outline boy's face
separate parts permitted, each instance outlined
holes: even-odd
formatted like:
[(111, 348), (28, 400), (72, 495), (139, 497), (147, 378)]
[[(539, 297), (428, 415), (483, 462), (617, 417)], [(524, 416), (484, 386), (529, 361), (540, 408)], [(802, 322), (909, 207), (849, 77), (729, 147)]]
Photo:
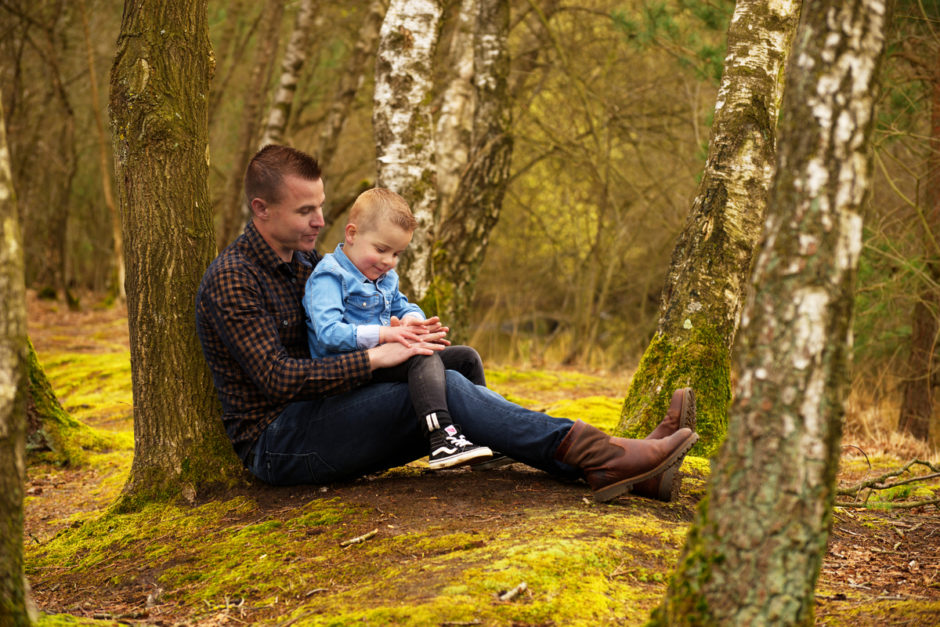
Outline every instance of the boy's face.
[(344, 252), (353, 264), (370, 280), (376, 280), (397, 265), (401, 253), (407, 248), (412, 238), (412, 232), (406, 230), (386, 219), (380, 219), (374, 227), (361, 230), (356, 225), (351, 223), (346, 225)]

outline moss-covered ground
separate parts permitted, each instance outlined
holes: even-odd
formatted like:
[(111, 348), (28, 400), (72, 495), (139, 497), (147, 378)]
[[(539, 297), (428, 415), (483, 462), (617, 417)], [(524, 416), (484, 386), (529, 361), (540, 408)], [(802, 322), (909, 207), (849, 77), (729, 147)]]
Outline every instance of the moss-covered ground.
[[(59, 466), (34, 456), (27, 481), (26, 568), (45, 625), (104, 624), (271, 625), (641, 625), (662, 594), (709, 473), (708, 459), (686, 458), (681, 500), (667, 504), (627, 496), (608, 504), (595, 504), (584, 484), (562, 482), (518, 464), (486, 473), (461, 469), (432, 473), (420, 462), (348, 483), (275, 489), (256, 483), (191, 504), (156, 503), (133, 513), (117, 513), (109, 508), (126, 478), (133, 452), (129, 365), (125, 341), (118, 337), (72, 344), (44, 327), (32, 335), (41, 361), (66, 410), (93, 428), (112, 435), (108, 445), (90, 451), (80, 466)], [(817, 622), (829, 625), (940, 623), (940, 523), (934, 510), (844, 508), (836, 510), (832, 540), (818, 587)], [(617, 426), (628, 375), (493, 368), (487, 372), (489, 385), (510, 398), (556, 415), (583, 419), (610, 431)], [(859, 463), (847, 458), (845, 480), (851, 481), (898, 462), (889, 458)], [(897, 505), (939, 490), (936, 480), (876, 499)], [(109, 314), (85, 335), (121, 333)]]

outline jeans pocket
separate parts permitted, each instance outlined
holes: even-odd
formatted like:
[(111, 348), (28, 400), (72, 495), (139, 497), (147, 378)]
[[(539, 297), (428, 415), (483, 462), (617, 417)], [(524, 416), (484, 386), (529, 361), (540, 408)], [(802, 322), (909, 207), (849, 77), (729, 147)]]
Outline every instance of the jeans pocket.
[(304, 453), (283, 453), (265, 452), (263, 456), (260, 478), (271, 485), (283, 485), (317, 484), (328, 483), (336, 474), (336, 470), (328, 464), (316, 452)]

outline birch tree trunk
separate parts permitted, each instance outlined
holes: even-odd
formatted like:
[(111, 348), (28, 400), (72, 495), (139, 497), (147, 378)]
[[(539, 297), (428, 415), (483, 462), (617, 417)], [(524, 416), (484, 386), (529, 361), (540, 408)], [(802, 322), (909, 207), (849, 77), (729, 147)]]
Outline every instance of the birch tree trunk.
[(104, 122), (98, 95), (98, 84), (85, 0), (79, 0), (78, 4), (81, 15), (85, 48), (89, 75), (89, 82), (99, 154), (103, 199), (111, 221), (113, 244), (113, 266), (112, 283), (109, 288), (113, 295), (122, 302), (126, 299), (125, 286), (125, 273), (123, 249), (123, 240), (120, 217), (114, 200), (111, 183), (111, 171), (108, 138), (104, 128)]
[(0, 98), (0, 243), (0, 302), (4, 303), (0, 316), (0, 625), (28, 625), (32, 622), (28, 609), (28, 594), (24, 576), (23, 551), (23, 505), (25, 470), (26, 394), (26, 363), (27, 347), (23, 248), (10, 165), (10, 154), (7, 145), (2, 103)]
[(699, 439), (696, 454), (710, 455), (716, 451), (725, 434), (730, 394), (730, 356), (754, 249), (759, 238), (775, 157), (776, 118), (782, 91), (782, 72), (799, 17), (800, 1), (790, 0), (768, 3), (755, 0), (738, 0), (727, 35), (728, 49), (716, 104), (707, 162), (686, 226), (675, 248), (662, 295), (658, 328), (641, 360), (625, 400), (617, 433), (631, 437), (644, 437), (663, 417), (674, 389), (689, 386), (696, 391)]
[[(326, 120), (321, 131), (317, 152), (326, 180), (330, 180), (330, 174), (338, 169), (333, 167), (338, 144), (358, 91), (365, 80), (369, 68), (375, 61), (380, 29), (385, 15), (385, 3), (381, 0), (373, 0), (369, 5), (366, 15), (358, 32), (356, 43), (345, 67), (327, 113)], [(342, 213), (350, 207), (358, 193), (348, 198), (330, 200), (324, 208), (324, 233)], [(367, 185), (360, 192), (372, 185)]]
[(126, 1), (112, 70), (110, 108), (126, 251), (128, 311), (134, 405), (135, 454), (124, 492), (123, 506), (131, 507), (139, 500), (183, 494), (190, 496), (207, 484), (222, 481), (240, 473), (240, 466), (222, 427), (218, 403), (196, 334), (193, 303), (200, 278), (216, 252), (207, 184), (208, 164), (207, 104), (211, 55), (207, 25), (207, 0), (174, 0), (162, 3)]
[[(468, 162), (463, 168), (455, 190), (441, 189), (442, 205), (449, 209), (440, 220), (439, 232), (434, 252), (434, 304), (426, 307), (436, 312), (452, 330), (453, 341), (465, 341), (469, 335), (468, 312), (479, 270), (482, 264), (492, 228), (498, 220), (509, 178), (513, 145), (510, 108), (507, 86), (509, 67), (507, 40), (509, 25), (509, 3), (505, 0), (477, 0), (464, 5), (475, 5), (473, 60), (473, 111)], [(459, 128), (457, 134), (465, 134)]]
[(450, 68), (450, 78), (440, 98), (440, 113), (437, 120), (435, 138), (435, 153), (439, 201), (438, 222), (446, 221), (458, 189), (462, 172), (467, 165), (472, 138), (475, 103), (474, 82), (474, 61), (478, 8), (478, 0), (461, 0), (450, 40), (445, 67)]
[(285, 0), (267, 0), (262, 11), (262, 24), (253, 67), (245, 89), (241, 124), (232, 161), (235, 166), (231, 168), (218, 208), (221, 217), (217, 246), (221, 250), (237, 237), (245, 227), (249, 218), (249, 210), (243, 194), (243, 168), (258, 149), (257, 139), (262, 117), (261, 108), (268, 81), (270, 68), (276, 53)]
[(730, 418), (728, 438), (720, 453), (664, 603), (654, 614), (655, 623), (673, 625), (788, 625), (813, 623), (814, 592), (830, 529), (845, 399), (848, 389), (854, 283), (861, 246), (862, 222), (859, 211), (870, 184), (869, 140), (873, 124), (873, 89), (882, 50), (886, 8), (882, 0), (816, 0), (806, 2), (786, 87), (778, 165), (768, 210), (766, 230), (752, 280), (754, 289), (742, 318), (741, 374)]
[(259, 146), (277, 143), (284, 143), (285, 130), (289, 119), (299, 78), (307, 57), (310, 37), (309, 32), (312, 25), (315, 9), (314, 0), (301, 0), (297, 11), (294, 27), (286, 48), (281, 66), (281, 73)]
[(392, 0), (380, 30), (375, 76), (373, 119), (377, 160), (377, 186), (388, 188), (402, 195), (410, 205), (418, 224), (400, 272), (402, 290), (413, 302), (422, 300), (430, 287), (432, 237), (438, 201), (436, 179), (432, 112), (429, 106), (433, 89), (432, 64), (441, 26), (442, 5), (438, 0)]

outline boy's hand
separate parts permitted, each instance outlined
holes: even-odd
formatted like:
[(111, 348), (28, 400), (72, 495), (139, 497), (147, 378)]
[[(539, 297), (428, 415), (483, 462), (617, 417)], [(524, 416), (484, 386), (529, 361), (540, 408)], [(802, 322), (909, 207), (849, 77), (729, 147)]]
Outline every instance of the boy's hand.
[(441, 325), (439, 317), (435, 316), (425, 320), (411, 316), (407, 316), (401, 320), (392, 315), (390, 323), (391, 327), (403, 326), (410, 327), (413, 331), (419, 335), (422, 340), (440, 344), (446, 346), (451, 343), (445, 338), (450, 329)]
[(415, 327), (398, 325), (396, 326), (380, 327), (379, 340), (380, 344), (396, 342), (406, 346), (410, 346), (415, 343), (422, 341), (423, 329), (416, 329)]

